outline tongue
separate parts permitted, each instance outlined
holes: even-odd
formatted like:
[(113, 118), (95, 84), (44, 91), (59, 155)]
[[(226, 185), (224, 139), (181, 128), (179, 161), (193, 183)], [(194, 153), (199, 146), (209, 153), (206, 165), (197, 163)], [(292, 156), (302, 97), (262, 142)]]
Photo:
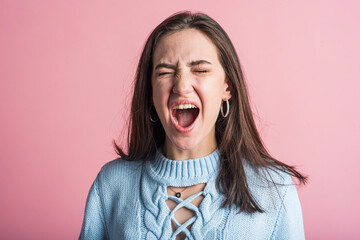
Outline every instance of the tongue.
[(177, 116), (178, 124), (183, 127), (187, 127), (191, 125), (194, 121), (196, 117), (197, 111), (196, 109), (188, 109), (186, 110), (177, 110)]

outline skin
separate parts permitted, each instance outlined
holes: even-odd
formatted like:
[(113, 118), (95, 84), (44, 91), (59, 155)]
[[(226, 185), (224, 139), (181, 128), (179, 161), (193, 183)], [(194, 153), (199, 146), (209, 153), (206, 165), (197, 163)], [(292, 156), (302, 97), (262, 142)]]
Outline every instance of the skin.
[[(167, 158), (175, 160), (183, 160), (202, 157), (207, 155), (214, 151), (217, 147), (215, 135), (215, 123), (219, 113), (222, 100), (230, 99), (231, 95), (228, 82), (223, 68), (219, 60), (216, 47), (208, 37), (199, 30), (191, 29), (186, 29), (179, 32), (168, 34), (161, 38), (154, 51), (153, 60), (152, 90), (153, 94), (152, 100), (163, 127), (166, 133), (166, 137), (163, 151)], [(193, 128), (188, 132), (182, 132), (177, 129), (171, 118), (171, 106), (176, 102), (181, 100), (192, 101), (199, 109), (199, 114)]]
[[(161, 38), (155, 49), (153, 57), (152, 94), (152, 100), (163, 127), (166, 133), (166, 137), (163, 151), (167, 158), (175, 160), (183, 160), (202, 157), (207, 155), (214, 151), (217, 147), (215, 135), (215, 123), (219, 114), (221, 104), (223, 100), (231, 98), (228, 82), (224, 71), (219, 60), (216, 47), (208, 37), (200, 31), (193, 29), (186, 29), (179, 32), (169, 34)], [(195, 104), (199, 109), (199, 113), (194, 125), (189, 131), (181, 131), (176, 127), (172, 118), (172, 111), (171, 107), (180, 101), (186, 101)], [(177, 187), (173, 187), (167, 189), (169, 195), (173, 195), (175, 191), (183, 192), (181, 198), (184, 199), (204, 189), (206, 183), (202, 183), (185, 188)], [(175, 217), (180, 224), (182, 224), (196, 214), (187, 208), (182, 208), (175, 212)], [(165, 201), (171, 211), (178, 204), (169, 199)], [(202, 195), (193, 200), (192, 204), (198, 207), (203, 199)], [(185, 239), (185, 235), (182, 233), (177, 236), (177, 239)], [(173, 223), (173, 232), (177, 228)]]

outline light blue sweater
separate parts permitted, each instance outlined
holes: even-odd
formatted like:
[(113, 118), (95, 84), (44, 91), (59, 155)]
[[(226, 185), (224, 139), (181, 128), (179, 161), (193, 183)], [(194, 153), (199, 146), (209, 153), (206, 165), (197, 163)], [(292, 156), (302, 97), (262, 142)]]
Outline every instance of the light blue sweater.
[[(264, 173), (260, 177), (247, 163), (245, 167), (248, 184), (252, 194), (266, 213), (260, 213), (248, 214), (244, 212), (239, 213), (235, 208), (231, 209), (221, 207), (224, 197), (218, 191), (215, 186), (219, 165), (219, 151), (217, 150), (211, 154), (203, 158), (180, 161), (169, 160), (158, 152), (154, 160), (148, 161), (144, 164), (140, 161), (129, 162), (119, 159), (107, 163), (102, 169), (95, 180), (90, 190), (87, 200), (84, 219), (79, 239), (145, 239), (149, 240), (158, 239), (174, 239), (179, 232), (183, 231), (189, 239), (242, 239), (246, 240), (281, 239), (291, 240), (304, 239), (303, 223), (300, 202), (291, 176), (283, 173), (270, 170), (272, 179), (280, 184), (277, 189), (266, 181), (262, 176), (269, 176)], [(173, 196), (167, 196), (167, 186), (188, 186), (201, 183), (207, 183), (203, 191), (183, 201)], [(187, 207), (197, 214), (182, 225), (178, 224), (174, 216), (175, 209), (170, 211), (165, 201), (169, 198), (178, 202), (178, 207)], [(201, 193), (204, 197), (199, 208), (189, 203)], [(171, 219), (179, 225), (176, 232), (172, 232)], [(192, 223), (191, 231), (185, 228)]]

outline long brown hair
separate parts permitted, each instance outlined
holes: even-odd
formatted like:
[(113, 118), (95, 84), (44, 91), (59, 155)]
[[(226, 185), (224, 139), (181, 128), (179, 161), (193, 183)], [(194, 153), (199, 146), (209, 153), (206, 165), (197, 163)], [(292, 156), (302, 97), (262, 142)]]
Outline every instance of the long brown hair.
[(156, 113), (151, 103), (152, 91), (151, 80), (153, 65), (152, 59), (155, 48), (161, 37), (169, 33), (191, 28), (196, 29), (207, 35), (213, 42), (217, 49), (219, 58), (227, 77), (231, 84), (230, 114), (224, 119), (220, 114), (215, 125), (216, 138), (220, 155), (220, 170), (217, 180), (217, 186), (219, 190), (225, 197), (223, 207), (230, 207), (234, 205), (241, 211), (245, 211), (249, 213), (264, 211), (250, 193), (243, 164), (245, 160), (259, 173), (259, 169), (268, 169), (273, 168), (290, 174), (298, 179), (300, 183), (305, 183), (307, 178), (301, 174), (293, 167), (285, 164), (273, 158), (265, 148), (255, 125), (248, 97), (247, 89), (236, 51), (227, 34), (218, 23), (204, 13), (178, 12), (168, 18), (155, 28), (147, 40), (141, 55), (137, 69), (130, 116), (126, 152), (114, 141), (116, 151), (121, 158), (130, 161), (138, 159), (149, 160), (155, 155), (156, 149), (162, 147), (165, 139), (165, 133), (160, 121), (153, 122), (149, 119), (156, 117)]

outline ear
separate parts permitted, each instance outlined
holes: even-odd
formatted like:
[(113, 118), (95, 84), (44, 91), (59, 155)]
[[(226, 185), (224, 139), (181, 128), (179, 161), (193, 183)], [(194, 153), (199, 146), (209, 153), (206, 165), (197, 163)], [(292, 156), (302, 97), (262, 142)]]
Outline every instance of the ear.
[(232, 96), (233, 86), (232, 82), (227, 78), (225, 80), (224, 86), (224, 90), (222, 99), (224, 100), (225, 99), (231, 99)]

